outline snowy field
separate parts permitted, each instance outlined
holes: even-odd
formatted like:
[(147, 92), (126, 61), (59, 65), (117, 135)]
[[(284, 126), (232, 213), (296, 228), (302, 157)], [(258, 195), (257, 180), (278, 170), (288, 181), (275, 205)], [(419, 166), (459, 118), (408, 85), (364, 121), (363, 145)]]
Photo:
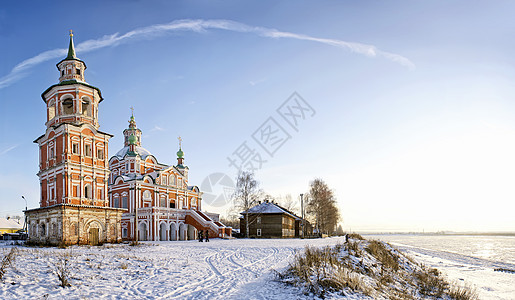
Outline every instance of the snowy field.
[[(310, 240), (290, 239), (240, 239), (228, 240), (212, 239), (208, 244), (195, 241), (160, 242), (145, 242), (135, 247), (127, 245), (109, 245), (97, 247), (71, 247), (67, 249), (18, 247), (19, 251), (15, 261), (15, 267), (8, 270), (0, 287), (0, 299), (298, 299), (302, 296), (298, 290), (273, 281), (272, 269), (283, 269), (298, 249), (302, 249), (308, 244), (320, 246), (332, 245), (342, 241), (342, 237)], [(71, 253), (72, 287), (62, 289), (54, 272), (55, 266), (64, 253)], [(13, 247), (0, 244), (0, 253), (4, 255)]]
[[(310, 240), (290, 239), (243, 239), (227, 240), (213, 239), (208, 244), (195, 241), (160, 242), (144, 242), (140, 246), (118, 245), (71, 247), (67, 249), (17, 247), (19, 251), (13, 268), (9, 268), (0, 285), (0, 299), (305, 299), (313, 298), (304, 295), (298, 289), (275, 282), (272, 270), (282, 270), (297, 251), (301, 250), (307, 245), (322, 246), (343, 243), (343, 237)], [(451, 280), (470, 283), (477, 288), (481, 299), (515, 299), (515, 274), (493, 271), (499, 267), (515, 270), (514, 264), (454, 253), (391, 242), (418, 261), (441, 270)], [(70, 267), (72, 272), (71, 287), (62, 289), (54, 272), (64, 254), (71, 254)], [(13, 246), (0, 243), (0, 254), (6, 255)]]
[(428, 236), (406, 235), (363, 235), (368, 239), (378, 239), (389, 242), (403, 252), (407, 253), (417, 261), (438, 269), (444, 273), (450, 281), (465, 282), (476, 288), (481, 299), (502, 299), (511, 300), (515, 299), (515, 273), (494, 271), (499, 268), (511, 270), (515, 270), (515, 237), (469, 236)]

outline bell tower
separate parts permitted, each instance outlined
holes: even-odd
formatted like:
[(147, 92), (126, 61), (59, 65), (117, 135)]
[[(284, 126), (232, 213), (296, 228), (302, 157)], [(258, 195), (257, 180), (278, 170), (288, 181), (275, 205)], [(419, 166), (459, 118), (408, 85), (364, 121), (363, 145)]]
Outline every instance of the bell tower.
[[(41, 187), (40, 208), (28, 211), (26, 216), (31, 217), (29, 231), (29, 239), (45, 240), (68, 243), (87, 243), (109, 241), (117, 234), (115, 226), (112, 233), (108, 227), (108, 221), (100, 221), (113, 213), (118, 215), (117, 209), (111, 209), (107, 198), (109, 173), (108, 162), (108, 143), (112, 135), (99, 130), (98, 115), (98, 106), (103, 100), (100, 89), (89, 84), (84, 80), (85, 63), (76, 56), (73, 39), (73, 34), (70, 30), (68, 55), (56, 65), (59, 72), (59, 83), (53, 85), (44, 91), (41, 96), (46, 105), (47, 117), (45, 133), (34, 141), (39, 147), (39, 170), (38, 175)], [(47, 215), (54, 213), (55, 217), (51, 219), (40, 219), (42, 212)], [(89, 224), (84, 216), (79, 216), (79, 212), (97, 220)], [(93, 236), (89, 235), (90, 228), (95, 228)]]
[(141, 137), (142, 133), (141, 130), (136, 127), (136, 123), (133, 112), (133, 107), (131, 107), (131, 112), (132, 110), (131, 116), (129, 122), (129, 128), (128, 128), (123, 131), (124, 139), (124, 145), (125, 147), (130, 145), (130, 140), (131, 136), (134, 136), (134, 140), (135, 139), (133, 144), (138, 147), (141, 147)]

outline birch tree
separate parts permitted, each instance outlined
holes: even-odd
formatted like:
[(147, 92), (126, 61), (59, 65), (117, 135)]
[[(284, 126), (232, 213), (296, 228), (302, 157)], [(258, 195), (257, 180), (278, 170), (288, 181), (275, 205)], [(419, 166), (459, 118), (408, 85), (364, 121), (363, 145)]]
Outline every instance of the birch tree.
[(254, 172), (243, 171), (238, 174), (235, 191), (233, 197), (236, 208), (242, 210), (244, 213), (246, 229), (246, 237), (249, 238), (249, 209), (257, 205), (260, 197), (261, 192), (257, 181), (254, 176)]
[(307, 196), (306, 212), (315, 222), (315, 227), (319, 233), (331, 234), (335, 229), (340, 218), (340, 214), (335, 196), (333, 192), (322, 179), (316, 178), (310, 184), (310, 190)]

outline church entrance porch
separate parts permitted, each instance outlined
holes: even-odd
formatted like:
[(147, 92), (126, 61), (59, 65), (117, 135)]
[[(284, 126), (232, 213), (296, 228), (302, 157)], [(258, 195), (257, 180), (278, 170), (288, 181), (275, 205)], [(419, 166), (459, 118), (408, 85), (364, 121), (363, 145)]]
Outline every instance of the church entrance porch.
[(38, 244), (51, 244), (56, 245), (62, 243), (66, 245), (81, 244), (88, 244), (97, 245), (101, 243), (112, 243), (121, 242), (121, 225), (120, 221), (123, 210), (106, 207), (102, 208), (98, 207), (86, 207), (75, 205), (62, 204), (49, 207), (45, 207), (28, 210), (26, 212), (28, 228), (28, 241)]

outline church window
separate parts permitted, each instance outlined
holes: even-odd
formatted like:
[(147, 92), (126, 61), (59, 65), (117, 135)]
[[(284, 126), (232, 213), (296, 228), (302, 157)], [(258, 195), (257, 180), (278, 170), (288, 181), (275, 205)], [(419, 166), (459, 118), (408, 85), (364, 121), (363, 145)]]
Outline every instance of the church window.
[(125, 238), (128, 236), (128, 229), (127, 228), (123, 228), (122, 231), (122, 237)]
[(48, 107), (48, 120), (50, 120), (54, 118), (55, 116), (55, 105), (54, 101), (50, 101), (52, 102), (49, 102)]
[(86, 98), (83, 98), (82, 101), (82, 114), (87, 116), (91, 117), (91, 105), (90, 101)]
[(167, 179), (166, 174), (163, 178), (162, 176), (162, 183), (163, 185), (167, 185)]
[(100, 159), (104, 159), (104, 156), (103, 149), (97, 149), (97, 158)]
[(76, 74), (79, 75), (81, 75), (81, 70), (77, 68), (76, 70)]
[(126, 196), (122, 196), (122, 208), (128, 208), (128, 197)]
[(84, 188), (84, 198), (90, 198), (92, 197), (91, 193), (92, 193), (91, 189), (91, 185), (89, 184), (87, 184)]
[(175, 208), (176, 207), (175, 202), (176, 201), (174, 201), (170, 203), (170, 208)]
[(74, 154), (78, 154), (78, 143), (72, 143), (72, 153)]
[(85, 155), (89, 157), (91, 157), (92, 154), (91, 149), (91, 145), (87, 144), (85, 146)]
[(64, 76), (65, 75), (65, 71), (63, 69), (61, 72), (61, 76)]
[(41, 236), (45, 236), (47, 235), (46, 230), (46, 225), (43, 223), (40, 228), (41, 230), (40, 229), (40, 234)]
[(74, 112), (74, 102), (72, 98), (65, 98), (67, 99), (63, 100), (62, 107), (63, 105), (63, 112), (65, 115), (69, 114), (73, 114)]
[(171, 175), (169, 179), (171, 179), (169, 181), (170, 185), (175, 185), (175, 179), (174, 175)]
[(55, 156), (54, 152), (54, 148), (50, 148), (50, 154), (49, 155), (50, 159), (53, 159)]
[(113, 200), (113, 207), (115, 208), (119, 208), (119, 199), (118, 195), (116, 195)]
[(165, 197), (161, 197), (160, 200), (160, 207), (167, 207), (166, 199)]

